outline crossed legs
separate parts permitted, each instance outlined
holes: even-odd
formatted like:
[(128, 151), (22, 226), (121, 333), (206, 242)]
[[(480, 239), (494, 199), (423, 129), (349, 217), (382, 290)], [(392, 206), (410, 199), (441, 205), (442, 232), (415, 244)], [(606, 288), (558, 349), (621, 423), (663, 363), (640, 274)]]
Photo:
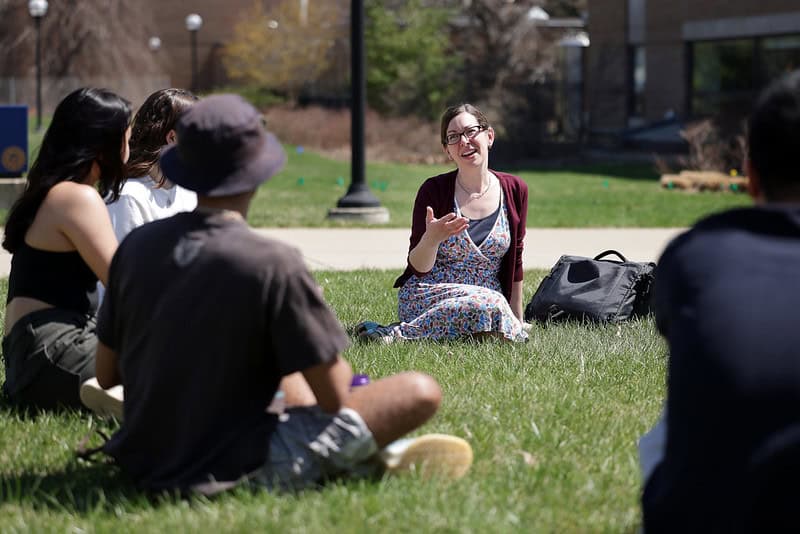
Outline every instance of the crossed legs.
[[(403, 372), (353, 389), (348, 396), (344, 405), (358, 413), (372, 433), (378, 447), (383, 447), (419, 427), (435, 414), (441, 402), (442, 394), (437, 382), (429, 376), (418, 372)], [(316, 404), (316, 400), (311, 389), (300, 372), (285, 376), (281, 383), (281, 388), (284, 392), (287, 406), (308, 406)]]

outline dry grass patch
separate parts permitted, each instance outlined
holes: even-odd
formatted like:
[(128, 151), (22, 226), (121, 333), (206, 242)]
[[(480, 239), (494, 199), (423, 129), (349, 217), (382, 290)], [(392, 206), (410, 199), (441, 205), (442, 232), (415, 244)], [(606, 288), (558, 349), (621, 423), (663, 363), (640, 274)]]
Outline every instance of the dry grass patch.
[[(270, 108), (265, 113), (269, 128), (285, 143), (301, 146), (339, 160), (349, 160), (351, 151), (350, 142), (351, 119), (349, 109), (330, 109), (317, 106), (299, 107), (291, 105), (282, 105)], [(432, 164), (446, 162), (446, 157), (441, 149), (437, 124), (416, 118), (381, 117), (376, 111), (368, 110), (365, 119), (366, 158), (370, 161), (381, 162), (416, 163)]]
[(747, 188), (747, 177), (733, 176), (715, 171), (690, 171), (686, 170), (676, 174), (665, 174), (661, 176), (660, 183), (662, 187), (669, 189), (679, 189), (691, 191), (720, 191), (745, 192)]

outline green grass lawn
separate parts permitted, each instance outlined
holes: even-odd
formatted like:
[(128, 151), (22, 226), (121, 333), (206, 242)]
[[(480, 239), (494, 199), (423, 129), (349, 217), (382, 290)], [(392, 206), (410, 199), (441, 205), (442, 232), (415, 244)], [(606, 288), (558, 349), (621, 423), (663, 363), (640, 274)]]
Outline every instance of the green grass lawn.
[[(746, 205), (750, 202), (745, 194), (723, 193), (690, 193), (660, 188), (654, 167), (648, 164), (603, 164), (566, 167), (562, 169), (498, 168), (518, 175), (529, 184), (528, 227), (686, 227), (706, 214), (735, 206)], [(327, 158), (308, 150), (298, 151), (294, 146), (286, 146), (288, 162), (284, 170), (261, 187), (250, 209), (249, 223), (258, 227), (307, 227), (364, 226), (364, 223), (327, 221), (327, 213), (347, 191), (350, 181), (350, 163)], [(365, 178), (373, 193), (390, 213), (389, 227), (408, 228), (411, 222), (411, 212), (417, 189), (427, 177), (452, 169), (448, 166), (380, 163), (368, 163)], [(29, 120), (29, 156), (33, 161), (50, 118), (45, 116), (42, 131), (35, 131), (35, 118)], [(5, 219), (5, 210), (0, 210), (0, 218)]]
[[(650, 319), (617, 326), (560, 325), (535, 328), (528, 343), (421, 342), (386, 346), (357, 344), (344, 353), (356, 371), (378, 377), (412, 368), (432, 374), (441, 383), (445, 397), (440, 411), (420, 432), (447, 432), (469, 439), (475, 453), (474, 466), (465, 478), (452, 483), (409, 476), (384, 478), (380, 481), (341, 483), (295, 496), (239, 491), (211, 501), (201, 498), (184, 501), (167, 498), (151, 501), (125, 484), (112, 466), (76, 463), (71, 450), (94, 426), (113, 430), (113, 424), (72, 412), (26, 419), (4, 406), (0, 413), (0, 531), (189, 532), (396, 532), (635, 532), (639, 522), (639, 480), (635, 440), (655, 421), (664, 392), (665, 348)], [(390, 287), (396, 271), (316, 272), (327, 298), (343, 323), (350, 326), (365, 318), (385, 322), (395, 317), (396, 293)], [(535, 270), (526, 276), (527, 299), (545, 273)]]
[[(529, 227), (686, 227), (704, 215), (730, 207), (750, 204), (746, 194), (724, 193), (690, 193), (660, 188), (655, 171), (648, 164), (617, 164), (570, 167), (556, 170), (526, 169), (502, 169), (519, 175), (529, 185), (529, 210), (527, 223)], [(355, 225), (325, 220), (327, 213), (346, 192), (350, 181), (350, 163), (332, 160), (307, 151), (300, 153), (287, 145), (288, 162), (284, 170), (260, 188), (250, 211), (249, 222), (254, 226), (309, 227)], [(390, 212), (390, 227), (410, 227), (412, 208), (417, 189), (426, 178), (450, 169), (446, 166), (373, 163), (367, 165), (366, 180), (375, 195)]]

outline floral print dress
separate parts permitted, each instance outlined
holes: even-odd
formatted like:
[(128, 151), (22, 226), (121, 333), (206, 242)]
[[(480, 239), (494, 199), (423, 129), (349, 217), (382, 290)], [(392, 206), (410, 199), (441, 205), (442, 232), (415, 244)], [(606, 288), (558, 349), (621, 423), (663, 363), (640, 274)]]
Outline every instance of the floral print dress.
[[(511, 245), (510, 232), (504, 199), (501, 196), (501, 207), (491, 231), (480, 245), (474, 243), (466, 230), (449, 238), (440, 244), (433, 269), (421, 277), (413, 276), (400, 288), (398, 299), (399, 324), (391, 325), (389, 335), (396, 338), (411, 339), (425, 338), (436, 339), (447, 339), (478, 333), (495, 332), (512, 341), (524, 341), (528, 338), (520, 321), (513, 313), (508, 302), (502, 292), (498, 277), (501, 261)], [(456, 201), (455, 206), (457, 214), (462, 215)]]

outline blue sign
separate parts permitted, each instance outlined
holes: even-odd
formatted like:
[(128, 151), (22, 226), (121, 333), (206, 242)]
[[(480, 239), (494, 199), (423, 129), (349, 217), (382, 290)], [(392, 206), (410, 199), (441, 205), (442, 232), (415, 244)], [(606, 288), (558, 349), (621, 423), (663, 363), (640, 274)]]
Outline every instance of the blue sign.
[(28, 107), (21, 105), (2, 105), (0, 109), (0, 177), (20, 177), (28, 170)]

